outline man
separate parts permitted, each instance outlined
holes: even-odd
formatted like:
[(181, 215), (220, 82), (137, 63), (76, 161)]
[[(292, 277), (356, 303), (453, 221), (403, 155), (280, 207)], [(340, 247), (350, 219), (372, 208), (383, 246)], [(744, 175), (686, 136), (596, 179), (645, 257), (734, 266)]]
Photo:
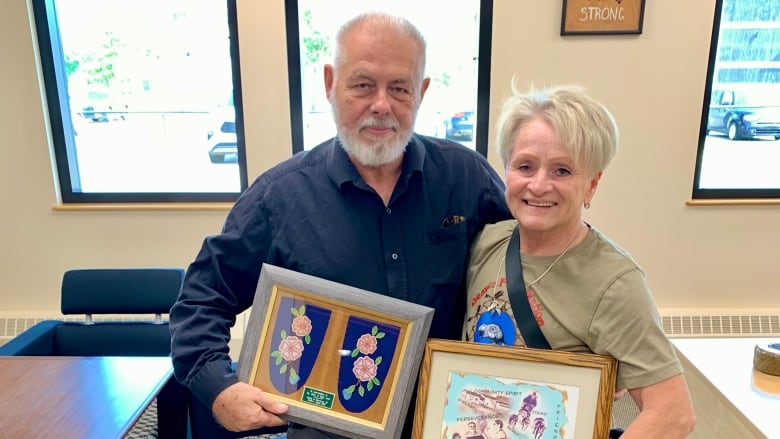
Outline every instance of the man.
[[(334, 63), (324, 69), (325, 90), (332, 107), (338, 136), (305, 153), (298, 154), (261, 175), (233, 206), (220, 235), (207, 237), (195, 261), (189, 267), (178, 302), (171, 310), (172, 352), (176, 375), (228, 430), (241, 431), (282, 424), (286, 406), (258, 388), (237, 380), (228, 353), (229, 330), (237, 314), (251, 306), (262, 263), (267, 263), (435, 308), (430, 337), (459, 339), (465, 300), (464, 280), (470, 242), (483, 225), (511, 217), (504, 203), (503, 183), (484, 158), (459, 144), (412, 134), (416, 113), (431, 79), (424, 78), (425, 42), (417, 29), (406, 20), (383, 14), (364, 14), (345, 24), (337, 35)], [(298, 425), (290, 425), (289, 439), (335, 437)]]
[(504, 429), (504, 422), (500, 419), (494, 419), (492, 425), (493, 429), (491, 439), (506, 439), (507, 435)]
[(477, 432), (477, 428), (476, 423), (472, 421), (468, 423), (468, 430), (466, 433), (466, 439), (485, 439), (483, 434)]
[(523, 410), (530, 414), (532, 413), (536, 406), (538, 401), (538, 394), (534, 391), (524, 398), (523, 401), (521, 410)]

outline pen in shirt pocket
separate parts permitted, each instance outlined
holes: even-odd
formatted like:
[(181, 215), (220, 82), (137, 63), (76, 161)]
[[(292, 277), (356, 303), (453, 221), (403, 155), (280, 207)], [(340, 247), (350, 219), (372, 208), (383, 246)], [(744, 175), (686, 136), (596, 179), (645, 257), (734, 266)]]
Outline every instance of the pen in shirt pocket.
[(442, 223), (442, 227), (445, 227), (461, 223), (465, 221), (465, 217), (460, 215), (452, 215), (445, 218)]

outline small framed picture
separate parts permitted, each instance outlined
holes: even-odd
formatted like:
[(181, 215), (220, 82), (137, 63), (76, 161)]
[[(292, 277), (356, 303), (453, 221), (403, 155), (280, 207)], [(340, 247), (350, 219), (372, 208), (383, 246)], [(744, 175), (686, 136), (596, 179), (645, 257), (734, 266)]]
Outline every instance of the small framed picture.
[(642, 34), (643, 24), (645, 4), (645, 0), (563, 0), (563, 4), (560, 35), (610, 34)]
[(602, 439), (607, 437), (610, 429), (612, 405), (617, 373), (617, 362), (614, 358), (601, 355), (431, 339), (427, 342), (420, 373), (412, 439), (440, 438), (444, 439), (511, 438)]
[(352, 438), (395, 439), (400, 437), (418, 374), (420, 364), (434, 309), (271, 265), (265, 264), (262, 268), (239, 359), (238, 374), (241, 380), (258, 387), (290, 406), (286, 416), (291, 421)]

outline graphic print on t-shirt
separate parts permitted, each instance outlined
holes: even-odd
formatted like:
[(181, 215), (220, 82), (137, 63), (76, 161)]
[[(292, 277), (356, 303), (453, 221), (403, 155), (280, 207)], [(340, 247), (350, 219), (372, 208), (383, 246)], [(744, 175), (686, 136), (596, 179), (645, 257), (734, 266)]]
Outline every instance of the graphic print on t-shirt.
[(511, 314), (509, 300), (504, 288), (506, 284), (506, 278), (501, 278), (497, 287), (495, 282), (491, 282), (480, 290), (473, 298), (467, 310), (467, 340), (472, 340), (481, 343), (501, 345), (514, 345), (516, 341), (516, 331), (514, 319)]

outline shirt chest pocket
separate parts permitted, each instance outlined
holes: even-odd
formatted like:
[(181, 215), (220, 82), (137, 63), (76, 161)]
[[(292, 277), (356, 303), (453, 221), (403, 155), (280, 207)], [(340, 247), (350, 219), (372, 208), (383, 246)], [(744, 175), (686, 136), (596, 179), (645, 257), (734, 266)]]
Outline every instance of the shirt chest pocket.
[(465, 274), (465, 266), (469, 247), (468, 230), (465, 223), (461, 223), (439, 228), (425, 232), (424, 239), (426, 254), (426, 262), (428, 277), (432, 286), (455, 286), (460, 285)]

